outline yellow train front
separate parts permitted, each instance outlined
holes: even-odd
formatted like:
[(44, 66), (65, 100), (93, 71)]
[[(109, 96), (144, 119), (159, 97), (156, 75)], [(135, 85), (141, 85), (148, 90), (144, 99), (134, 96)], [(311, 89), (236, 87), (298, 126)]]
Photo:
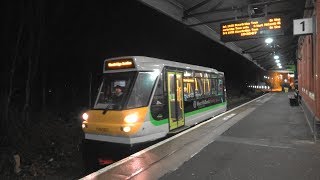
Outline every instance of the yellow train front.
[(104, 76), (93, 108), (82, 115), (83, 121), (82, 125), (86, 140), (97, 141), (130, 145), (152, 141), (164, 137), (171, 131), (178, 131), (223, 112), (226, 110), (224, 80), (223, 73), (219, 72), (214, 69), (146, 57), (140, 57), (134, 56), (109, 59), (105, 61), (103, 70)]

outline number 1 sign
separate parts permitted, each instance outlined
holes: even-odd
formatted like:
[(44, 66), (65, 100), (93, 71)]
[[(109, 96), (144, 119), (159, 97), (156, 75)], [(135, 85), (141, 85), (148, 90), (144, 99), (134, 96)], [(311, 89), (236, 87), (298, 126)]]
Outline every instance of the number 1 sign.
[(313, 19), (311, 18), (306, 18), (304, 19), (297, 19), (293, 21), (293, 34), (296, 35), (312, 34), (313, 32)]

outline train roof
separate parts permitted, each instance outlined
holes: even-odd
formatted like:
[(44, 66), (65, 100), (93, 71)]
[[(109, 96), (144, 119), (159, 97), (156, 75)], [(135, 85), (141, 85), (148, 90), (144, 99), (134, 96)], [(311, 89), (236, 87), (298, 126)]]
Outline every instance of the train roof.
[(134, 63), (135, 67), (135, 68), (130, 69), (112, 70), (107, 70), (103, 69), (104, 73), (110, 73), (136, 70), (139, 71), (152, 71), (156, 70), (156, 69), (161, 71), (165, 66), (172, 67), (202, 71), (209, 72), (219, 74), (225, 74), (222, 72), (220, 72), (215, 69), (194, 65), (183, 63), (172, 61), (155, 58), (143, 56), (127, 56), (123, 57), (119, 57), (107, 59), (106, 58), (105, 62), (126, 59), (132, 59)]

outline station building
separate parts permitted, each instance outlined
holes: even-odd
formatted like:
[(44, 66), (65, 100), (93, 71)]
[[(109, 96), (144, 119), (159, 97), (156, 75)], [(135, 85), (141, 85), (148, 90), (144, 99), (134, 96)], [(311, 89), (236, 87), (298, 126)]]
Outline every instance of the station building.
[(298, 85), (299, 93), (301, 96), (301, 102), (306, 115), (308, 120), (312, 124), (320, 124), (320, 1), (316, 1), (314, 2), (307, 0), (306, 3), (304, 15), (304, 18), (314, 18), (313, 23), (314, 21), (313, 34), (308, 35), (299, 37), (297, 53), (297, 63)]

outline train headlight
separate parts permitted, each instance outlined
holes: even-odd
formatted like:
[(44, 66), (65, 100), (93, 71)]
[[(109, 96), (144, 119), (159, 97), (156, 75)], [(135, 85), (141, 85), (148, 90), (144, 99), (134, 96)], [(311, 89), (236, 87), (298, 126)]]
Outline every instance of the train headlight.
[(82, 116), (83, 120), (87, 121), (89, 116), (87, 113), (84, 113)]
[(126, 123), (134, 123), (138, 121), (138, 114), (136, 113), (132, 114), (130, 114), (125, 117), (124, 120)]
[(82, 127), (83, 129), (88, 127), (87, 126), (86, 124), (82, 124)]
[(125, 132), (127, 132), (131, 131), (131, 127), (127, 126), (126, 126), (121, 129)]

